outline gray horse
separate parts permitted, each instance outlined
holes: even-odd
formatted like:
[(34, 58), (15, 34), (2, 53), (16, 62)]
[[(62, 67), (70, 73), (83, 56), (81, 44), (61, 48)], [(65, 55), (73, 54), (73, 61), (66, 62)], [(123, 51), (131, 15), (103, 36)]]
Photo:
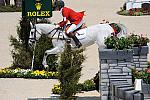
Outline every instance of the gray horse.
[[(55, 28), (55, 25), (51, 24), (35, 24), (34, 27), (31, 25), (31, 29), (28, 43), (32, 45), (33, 41), (35, 41), (39, 39), (42, 34), (44, 34), (48, 35), (48, 37), (52, 38), (52, 41), (54, 48), (45, 51), (45, 55), (44, 55), (42, 64), (46, 67), (47, 65), (46, 59), (49, 54), (57, 54), (63, 52), (65, 43), (66, 42), (66, 38), (68, 38), (63, 31)], [(93, 25), (91, 26), (77, 31), (76, 37), (79, 39), (82, 44), (83, 49), (84, 48), (93, 44), (96, 42), (99, 48), (104, 47), (104, 39), (109, 36), (114, 32), (113, 26), (112, 28), (111, 25), (107, 23), (103, 24), (101, 24)], [(122, 24), (117, 23), (117, 24), (120, 29), (119, 33), (117, 33), (117, 37), (125, 37), (127, 35), (127, 31), (125, 26)], [(75, 47), (75, 44), (73, 40), (71, 40), (71, 43), (70, 43), (73, 48)]]

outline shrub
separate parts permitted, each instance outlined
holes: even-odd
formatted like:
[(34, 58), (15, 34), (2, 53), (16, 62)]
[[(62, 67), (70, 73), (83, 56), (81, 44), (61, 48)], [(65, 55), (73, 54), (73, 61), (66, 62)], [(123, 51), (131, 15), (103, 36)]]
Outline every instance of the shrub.
[(21, 7), (17, 7), (13, 5), (10, 5), (6, 6), (0, 6), (0, 12), (21, 12), (22, 11)]
[(122, 8), (122, 10), (117, 12), (117, 14), (122, 15), (128, 15), (128, 11), (127, 10), (123, 10)]
[(55, 94), (61, 94), (62, 90), (60, 87), (60, 84), (55, 84), (53, 88), (52, 89), (52, 93)]
[(133, 78), (133, 83), (135, 79), (142, 79), (145, 83), (150, 84), (150, 69), (146, 69), (145, 71), (138, 71), (135, 69), (132, 70)]
[(130, 34), (132, 35), (128, 36), (128, 39), (133, 42), (130, 43), (132, 43), (134, 47), (143, 46), (147, 46), (147, 42), (148, 44), (150, 40), (146, 37), (141, 36), (143, 35), (140, 36), (135, 34)]
[(146, 37), (141, 36), (133, 34), (131, 34), (131, 35), (127, 37), (123, 37), (119, 38), (118, 37), (112, 36), (105, 38), (105, 42), (104, 42), (107, 48), (110, 49), (114, 49), (118, 50), (129, 49), (133, 47), (146, 46), (149, 41), (150, 40)]
[(18, 67), (25, 69), (29, 69), (31, 65), (32, 55), (32, 48), (31, 50), (28, 46), (28, 40), (29, 34), (31, 27), (30, 29), (30, 24), (29, 20), (25, 19), (22, 19), (20, 22), (20, 26), (17, 27), (17, 32), (18, 38), (11, 36), (10, 39), (11, 45), (9, 46), (13, 46), (13, 48), (11, 52), (13, 60), (13, 64), (11, 68), (15, 68), (14, 69)]
[[(53, 48), (52, 41), (53, 40), (46, 35), (42, 35), (37, 42), (36, 48), (35, 51), (35, 59), (34, 66), (34, 70), (39, 70), (37, 69), (41, 70), (45, 69), (44, 68), (42, 64), (43, 59), (45, 51), (51, 48)], [(57, 69), (57, 62), (56, 64), (57, 59), (57, 55), (52, 54), (48, 56), (46, 60), (47, 60), (47, 64), (49, 65), (49, 70), (47, 71), (56, 71)]]
[[(84, 91), (91, 91), (96, 89), (94, 81), (91, 79), (92, 80), (87, 80), (82, 83), (78, 83), (77, 86), (76, 90), (77, 88), (77, 92)], [(52, 89), (52, 93), (55, 94), (61, 94), (62, 92), (62, 88), (61, 90), (60, 84), (55, 84), (53, 88)]]
[[(14, 69), (18, 67), (21, 68), (26, 69), (30, 69), (31, 65), (32, 58), (33, 54), (33, 48), (28, 46), (28, 41), (31, 28), (30, 25), (30, 20), (25, 18), (22, 18), (20, 22), (20, 26), (17, 27), (17, 32), (18, 38), (11, 36), (10, 38), (11, 46), (13, 46), (13, 48), (11, 52), (13, 60), (13, 63), (11, 68)], [(42, 60), (43, 60), (44, 53), (47, 49), (51, 49), (53, 46), (51, 40), (52, 39), (47, 36), (43, 35), (42, 35), (37, 43), (37, 44), (36, 48), (35, 53), (34, 70), (43, 70), (44, 68), (42, 64)], [(55, 55), (50, 55), (47, 57), (47, 61), (50, 66), (49, 71), (55, 71), (57, 70), (57, 66), (56, 62), (57, 60), (57, 56)]]
[(64, 100), (68, 100), (74, 96), (76, 94), (77, 90), (77, 84), (81, 75), (81, 69), (82, 69), (81, 65), (84, 60), (84, 57), (82, 53), (83, 51), (83, 49), (72, 50), (70, 45), (66, 43), (64, 51), (61, 55), (60, 60), (58, 71), (59, 75), (60, 86), (62, 90), (61, 94), (60, 95), (60, 99)]
[(95, 88), (95, 84), (93, 80), (86, 80), (83, 84), (83, 90), (85, 91), (89, 91), (97, 89)]
[(132, 47), (132, 41), (131, 41), (127, 38), (123, 37), (119, 38), (114, 36), (110, 36), (110, 37), (105, 38), (105, 42), (104, 42), (107, 48), (110, 49), (114, 49), (118, 50), (129, 49)]
[(144, 12), (142, 8), (133, 8), (129, 10), (126, 10), (121, 8), (120, 11), (116, 12), (120, 15), (133, 16), (140, 16), (144, 15)]

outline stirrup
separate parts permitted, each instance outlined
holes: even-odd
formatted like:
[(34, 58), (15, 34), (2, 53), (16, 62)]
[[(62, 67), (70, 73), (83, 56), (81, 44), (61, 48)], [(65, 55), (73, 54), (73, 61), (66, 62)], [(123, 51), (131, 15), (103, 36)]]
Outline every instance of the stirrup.
[(79, 42), (80, 43), (76, 44), (75, 48), (79, 48), (83, 45)]

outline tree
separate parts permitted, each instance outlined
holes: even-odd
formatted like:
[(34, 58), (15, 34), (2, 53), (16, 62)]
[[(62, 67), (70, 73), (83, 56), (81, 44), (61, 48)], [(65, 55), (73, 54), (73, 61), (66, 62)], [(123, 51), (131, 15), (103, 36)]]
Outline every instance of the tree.
[(14, 0), (14, 3), (16, 7), (21, 7), (22, 0)]
[[(44, 68), (42, 64), (43, 58), (45, 51), (51, 48), (53, 48), (52, 41), (53, 40), (46, 35), (42, 35), (38, 41), (37, 40), (37, 44), (35, 50), (35, 56), (34, 69), (38, 69), (43, 70), (43, 68)], [(48, 56), (47, 59), (47, 63), (49, 66), (48, 70), (51, 71), (55, 71), (57, 70), (56, 66), (57, 68), (57, 62), (56, 64), (57, 60), (57, 57), (58, 59), (57, 55), (53, 54), (52, 56), (52, 54)]]
[[(13, 46), (13, 48), (11, 52), (12, 54), (13, 61), (12, 68), (17, 68), (17, 67), (26, 69), (30, 69), (31, 67), (32, 58), (33, 54), (33, 47), (29, 47), (28, 45), (28, 41), (31, 28), (30, 25), (30, 20), (24, 17), (20, 21), (20, 26), (17, 27), (17, 32), (18, 38), (11, 36), (10, 38), (11, 46)], [(51, 49), (53, 47), (52, 43), (52, 39), (47, 36), (43, 35), (42, 35), (37, 43), (35, 51), (35, 57), (34, 66), (34, 70), (38, 69), (39, 70), (43, 70), (44, 68), (43, 64), (42, 66), (42, 62), (44, 54), (44, 53), (47, 49)], [(50, 66), (49, 70), (54, 71), (58, 70), (57, 69), (56, 67), (57, 57), (56, 55), (50, 55), (47, 57), (47, 61)]]
[(31, 65), (32, 55), (32, 49), (28, 47), (28, 39), (31, 27), (30, 26), (30, 21), (28, 19), (24, 18), (20, 20), (20, 26), (17, 27), (17, 32), (18, 38), (11, 36), (10, 38), (11, 46), (13, 46), (13, 48), (11, 52), (13, 60), (12, 68), (21, 67), (19, 68), (29, 69)]
[(81, 65), (83, 62), (85, 58), (84, 57), (82, 51), (83, 53), (83, 49), (79, 50), (72, 50), (70, 45), (68, 44), (66, 44), (64, 52), (61, 54), (60, 61), (58, 69), (59, 76), (60, 86), (62, 90), (61, 94), (60, 99), (65, 100), (74, 100), (74, 97), (76, 93), (77, 89), (77, 84), (81, 75), (81, 69), (82, 69)]

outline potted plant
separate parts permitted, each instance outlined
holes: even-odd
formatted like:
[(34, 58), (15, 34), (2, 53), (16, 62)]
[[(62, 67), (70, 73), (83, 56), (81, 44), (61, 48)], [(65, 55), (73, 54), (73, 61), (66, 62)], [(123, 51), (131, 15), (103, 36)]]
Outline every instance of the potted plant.
[(133, 71), (132, 69), (133, 79), (133, 83), (135, 79), (142, 79), (143, 83), (142, 84), (142, 92), (148, 94), (146, 93), (150, 93), (150, 69), (149, 68), (144, 71), (138, 71), (134, 69)]
[(132, 41), (133, 54), (136, 55), (141, 55), (149, 53), (148, 52), (148, 48), (147, 44), (148, 44), (150, 40), (148, 38), (141, 35), (137, 35), (132, 33), (129, 37), (128, 35), (128, 39), (131, 41)]

